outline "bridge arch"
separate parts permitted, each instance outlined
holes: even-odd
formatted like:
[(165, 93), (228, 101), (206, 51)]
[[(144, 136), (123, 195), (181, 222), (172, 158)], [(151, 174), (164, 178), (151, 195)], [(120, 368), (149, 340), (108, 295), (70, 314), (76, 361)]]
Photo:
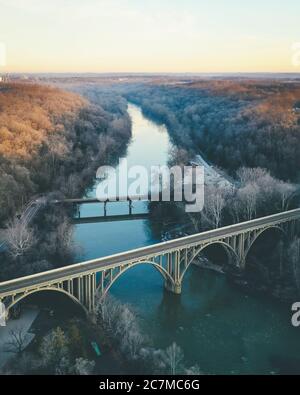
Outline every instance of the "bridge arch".
[[(107, 286), (103, 291), (103, 293), (100, 297), (102, 298), (107, 294), (109, 290), (116, 281), (125, 273), (129, 270), (139, 265), (140, 265), (144, 264), (153, 266), (161, 275), (165, 281), (168, 280), (173, 284), (174, 280), (171, 275), (167, 272), (167, 270), (155, 262), (146, 260), (142, 260), (144, 261), (139, 261), (129, 265), (126, 268), (119, 272)], [(101, 284), (97, 286), (96, 293), (97, 295), (101, 289)]]
[[(285, 209), (286, 210), (290, 210), (291, 208), (291, 206), (296, 206), (299, 202), (294, 200), (299, 199), (300, 199), (300, 188), (296, 188), (293, 193), (289, 196), (286, 202)], [(296, 204), (293, 204), (294, 203)]]
[(252, 239), (245, 252), (245, 263), (246, 261), (248, 256), (254, 244), (259, 240), (261, 236), (267, 232), (267, 231), (274, 230), (274, 229), (279, 231), (280, 234), (281, 232), (286, 239), (288, 236), (285, 230), (279, 225), (271, 225), (257, 232), (256, 236)]
[(6, 311), (8, 316), (10, 311), (10, 310), (20, 302), (30, 296), (37, 293), (50, 291), (51, 292), (56, 292), (61, 293), (65, 295), (70, 299), (77, 305), (80, 306), (83, 311), (86, 315), (88, 315), (88, 311), (84, 305), (73, 295), (63, 289), (58, 288), (54, 287), (48, 287), (46, 288), (34, 289), (31, 291), (25, 293), (20, 296), (7, 306), (6, 307)]
[(231, 255), (237, 263), (236, 266), (238, 267), (239, 258), (234, 248), (227, 243), (221, 240), (217, 241), (213, 241), (198, 248), (195, 253), (189, 260), (186, 266), (180, 276), (180, 282), (182, 282), (185, 275), (188, 269), (195, 258), (202, 252), (207, 248), (214, 245), (220, 245), (224, 248), (225, 252), (229, 255), (229, 252)]

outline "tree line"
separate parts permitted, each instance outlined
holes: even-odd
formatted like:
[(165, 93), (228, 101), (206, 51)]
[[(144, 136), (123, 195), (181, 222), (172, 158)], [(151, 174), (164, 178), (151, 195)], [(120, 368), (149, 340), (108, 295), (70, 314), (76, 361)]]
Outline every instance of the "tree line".
[(157, 120), (166, 124), (172, 137), (177, 145), (194, 152), (202, 152), (217, 165), (224, 168), (233, 173), (240, 167), (260, 167), (268, 169), (273, 175), (282, 179), (295, 181), (299, 180), (300, 158), (299, 154), (300, 144), (300, 113), (294, 109), (300, 97), (300, 88), (298, 83), (268, 80), (225, 80), (212, 79), (191, 82), (184, 84), (172, 84), (156, 82), (145, 84), (134, 84), (123, 87), (123, 93), (127, 99), (141, 106), (145, 114)]

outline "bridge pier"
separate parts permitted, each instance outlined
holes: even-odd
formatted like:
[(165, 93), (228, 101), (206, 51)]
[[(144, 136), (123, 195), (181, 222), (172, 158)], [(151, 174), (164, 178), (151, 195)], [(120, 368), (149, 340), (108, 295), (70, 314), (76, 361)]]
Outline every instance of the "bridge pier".
[(237, 265), (240, 271), (244, 271), (246, 264), (246, 258), (244, 252), (242, 255), (238, 257), (238, 265)]
[(80, 205), (78, 204), (76, 204), (76, 212), (77, 218), (80, 218), (81, 216)]
[(242, 233), (237, 237), (237, 245), (236, 250), (238, 258), (238, 265), (241, 270), (243, 270), (245, 267), (245, 235), (246, 234)]
[(174, 283), (167, 280), (165, 282), (165, 289), (169, 292), (176, 294), (176, 295), (180, 295), (182, 290), (182, 284), (179, 282)]

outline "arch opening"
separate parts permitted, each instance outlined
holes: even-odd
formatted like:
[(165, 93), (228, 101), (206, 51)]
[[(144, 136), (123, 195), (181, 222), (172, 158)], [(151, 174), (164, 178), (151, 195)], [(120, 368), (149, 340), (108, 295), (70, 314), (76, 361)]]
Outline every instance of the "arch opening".
[[(145, 277), (142, 268), (148, 267), (150, 266), (156, 270), (151, 272), (155, 273), (153, 274), (159, 273), (161, 277), (164, 281), (168, 281), (173, 284), (173, 280), (171, 276), (164, 267), (162, 267), (157, 263), (150, 261), (140, 261), (142, 262), (137, 262), (127, 267), (123, 270), (114, 276), (113, 280), (105, 286), (104, 293), (101, 297), (107, 295), (110, 290), (117, 281), (124, 276), (128, 275), (131, 271), (131, 269), (138, 269), (141, 267), (139, 275), (135, 275), (133, 279), (135, 283), (131, 285), (137, 286), (137, 282), (143, 287), (145, 287)], [(101, 291), (101, 281), (97, 288), (96, 292), (99, 296), (99, 292)], [(147, 276), (147, 280), (149, 280), (149, 276)]]
[(288, 199), (286, 203), (286, 210), (290, 210), (295, 209), (300, 207), (300, 189), (298, 189), (294, 191)]
[(224, 272), (225, 270), (238, 268), (238, 258), (235, 252), (231, 246), (226, 243), (222, 241), (216, 241), (204, 246), (197, 251), (195, 255), (191, 260), (181, 275), (181, 280), (183, 280), (186, 273), (189, 268), (192, 264), (201, 268)]
[(8, 314), (14, 318), (18, 318), (24, 308), (29, 307), (33, 307), (42, 311), (49, 311), (47, 312), (55, 311), (59, 315), (63, 316), (70, 315), (74, 315), (80, 313), (84, 315), (88, 315), (87, 309), (81, 304), (77, 298), (62, 289), (52, 288), (47, 288), (43, 289), (37, 289), (22, 295), (21, 297), (17, 297), (14, 302), (7, 306), (7, 310)]
[(287, 239), (287, 236), (284, 230), (278, 226), (273, 226), (265, 229), (258, 233), (258, 234), (252, 242), (245, 254), (245, 272), (250, 281), (254, 281), (259, 286), (268, 286), (272, 284), (276, 284), (283, 276), (282, 267), (284, 255), (283, 253)]

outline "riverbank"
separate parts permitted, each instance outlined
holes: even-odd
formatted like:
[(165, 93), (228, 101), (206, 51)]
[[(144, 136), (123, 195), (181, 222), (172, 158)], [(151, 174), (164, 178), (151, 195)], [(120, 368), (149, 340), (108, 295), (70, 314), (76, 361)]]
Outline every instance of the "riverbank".
[(218, 169), (216, 169), (203, 158), (201, 154), (197, 154), (194, 159), (189, 162), (193, 165), (200, 166), (204, 167), (204, 173), (205, 177), (204, 181), (205, 185), (212, 185), (218, 188), (234, 188), (235, 184), (234, 180), (230, 177), (223, 171), (222, 172)]

